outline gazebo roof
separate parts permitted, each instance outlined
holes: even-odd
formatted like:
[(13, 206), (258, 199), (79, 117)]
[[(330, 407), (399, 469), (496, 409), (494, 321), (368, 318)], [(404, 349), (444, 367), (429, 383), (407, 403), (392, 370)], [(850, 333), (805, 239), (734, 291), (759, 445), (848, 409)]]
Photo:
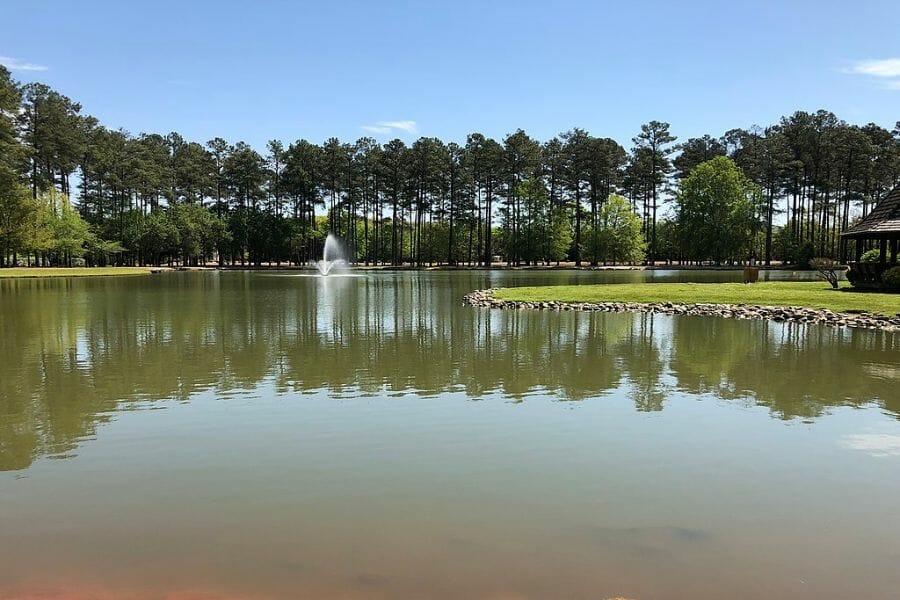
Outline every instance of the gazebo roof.
[(858, 223), (843, 232), (841, 236), (856, 238), (900, 238), (900, 186), (897, 186), (883, 199), (875, 206), (871, 212)]

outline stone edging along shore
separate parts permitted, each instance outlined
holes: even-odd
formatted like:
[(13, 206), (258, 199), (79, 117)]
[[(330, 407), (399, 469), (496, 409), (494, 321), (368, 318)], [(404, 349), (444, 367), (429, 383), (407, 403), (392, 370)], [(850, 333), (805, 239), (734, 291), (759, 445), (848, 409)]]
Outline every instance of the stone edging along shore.
[(867, 313), (841, 313), (828, 310), (793, 306), (764, 306), (758, 305), (693, 303), (689, 304), (667, 303), (602, 302), (598, 303), (551, 302), (534, 302), (499, 300), (492, 296), (496, 289), (475, 290), (464, 296), (464, 302), (472, 306), (499, 309), (527, 309), (588, 312), (641, 312), (674, 315), (689, 315), (744, 319), (759, 319), (807, 324), (823, 324), (832, 326), (900, 331), (900, 316), (892, 317)]

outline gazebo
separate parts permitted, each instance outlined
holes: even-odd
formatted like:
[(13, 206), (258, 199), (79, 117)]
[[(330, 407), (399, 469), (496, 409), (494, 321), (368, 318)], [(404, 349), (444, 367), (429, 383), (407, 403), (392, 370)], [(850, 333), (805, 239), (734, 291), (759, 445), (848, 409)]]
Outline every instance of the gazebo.
[[(900, 184), (884, 198), (859, 222), (842, 233), (843, 241), (855, 240), (855, 260), (849, 263), (850, 269), (859, 284), (880, 284), (883, 272), (898, 263), (898, 245), (900, 245)], [(880, 250), (879, 261), (872, 263), (862, 263), (861, 259), (866, 241), (876, 241)]]

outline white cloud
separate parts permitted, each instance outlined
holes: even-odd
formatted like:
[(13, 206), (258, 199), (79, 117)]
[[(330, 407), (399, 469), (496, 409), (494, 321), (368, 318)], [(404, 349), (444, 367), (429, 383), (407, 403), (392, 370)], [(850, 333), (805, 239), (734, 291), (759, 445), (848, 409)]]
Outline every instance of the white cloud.
[(847, 448), (862, 451), (874, 457), (883, 457), (900, 456), (900, 436), (888, 434), (857, 434), (844, 436), (843, 445)]
[(887, 58), (889, 59), (869, 60), (858, 61), (849, 68), (844, 69), (845, 73), (856, 75), (861, 75), (876, 79), (885, 89), (900, 90), (900, 58)]
[(408, 120), (398, 120), (396, 121), (380, 121), (373, 125), (366, 125), (362, 126), (362, 129), (368, 132), (382, 134), (394, 131), (403, 131), (407, 133), (414, 134), (418, 132), (416, 121)]
[(416, 133), (417, 129), (416, 122), (411, 120), (405, 120), (401, 121), (389, 121), (378, 123), (380, 125), (394, 129), (397, 129), (405, 131), (409, 133)]
[(891, 59), (873, 60), (866, 60), (858, 62), (848, 69), (849, 73), (867, 75), (877, 77), (900, 77), (900, 58), (889, 58)]
[(6, 67), (11, 71), (44, 71), (48, 69), (48, 67), (42, 65), (26, 62), (15, 58), (4, 56), (0, 56), (0, 64)]

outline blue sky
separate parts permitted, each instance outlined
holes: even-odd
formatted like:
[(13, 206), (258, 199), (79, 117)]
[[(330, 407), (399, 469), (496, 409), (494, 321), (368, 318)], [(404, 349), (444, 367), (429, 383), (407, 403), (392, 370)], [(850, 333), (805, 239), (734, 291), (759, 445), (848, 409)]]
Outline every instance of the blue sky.
[(654, 119), (668, 121), (679, 139), (756, 124), (765, 125), (794, 110), (826, 108), (852, 123), (876, 122), (891, 129), (900, 116), (900, 0), (708, 2), (669, 1), (593, 2), (375, 2), (218, 2), (194, 0), (141, 2), (51, 2), (32, 0), (5, 3), (0, 11), (0, 58), (20, 81), (42, 80), (76, 100), (108, 126), (136, 133), (174, 131), (201, 142), (218, 135), (232, 141), (245, 140), (261, 150), (268, 139), (321, 141), (333, 135), (349, 142), (365, 134), (384, 141), (396, 136), (410, 141), (423, 134), (461, 142), (473, 130), (498, 138), (521, 127), (541, 141), (576, 125), (629, 146), (641, 123)]

